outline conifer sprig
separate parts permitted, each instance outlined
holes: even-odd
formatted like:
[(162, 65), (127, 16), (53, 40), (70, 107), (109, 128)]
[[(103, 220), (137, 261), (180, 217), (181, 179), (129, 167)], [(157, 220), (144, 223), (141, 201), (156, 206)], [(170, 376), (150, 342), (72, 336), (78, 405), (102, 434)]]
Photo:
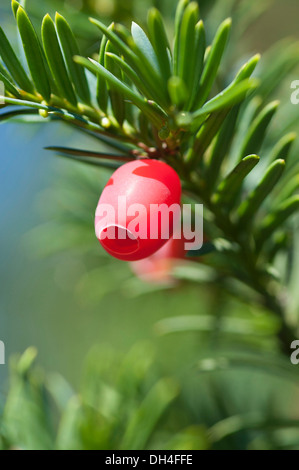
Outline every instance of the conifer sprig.
[[(260, 86), (258, 80), (252, 77), (261, 57), (256, 54), (244, 64), (232, 80), (222, 90), (218, 89), (220, 70), (231, 27), (231, 20), (227, 19), (219, 27), (211, 44), (206, 43), (205, 25), (200, 17), (197, 2), (180, 0), (177, 9), (173, 42), (168, 38), (162, 17), (157, 9), (151, 9), (148, 16), (147, 32), (134, 22), (130, 30), (119, 24), (105, 25), (97, 19), (90, 19), (91, 23), (99, 32), (101, 43), (98, 57), (81, 57), (74, 33), (66, 19), (57, 13), (54, 20), (48, 15), (44, 17), (41, 28), (41, 42), (25, 10), (17, 1), (13, 0), (12, 7), (23, 46), (26, 64), (21, 63), (2, 29), (0, 29), (0, 79), (5, 85), (4, 108), (0, 116), (0, 121), (35, 114), (42, 120), (59, 119), (96, 136), (99, 140), (109, 144), (115, 153), (98, 153), (54, 146), (50, 148), (70, 158), (111, 169), (140, 156), (162, 159), (175, 168), (181, 178), (186, 194), (204, 203), (208, 225), (213, 227), (210, 238), (224, 238), (232, 248), (220, 254), (221, 263), (216, 263), (215, 269), (218, 274), (237, 279), (254, 289), (260, 296), (265, 307), (277, 314), (282, 322), (281, 336), (287, 349), (294, 334), (286, 322), (281, 297), (281, 286), (273, 274), (272, 266), (274, 257), (286, 248), (279, 240), (289, 238), (292, 230), (289, 220), (299, 210), (298, 181), (298, 167), (285, 171), (285, 162), (295, 137), (293, 133), (280, 139), (266, 161), (260, 152), (264, 144), (268, 128), (278, 109), (279, 102), (265, 103), (267, 76)], [(285, 56), (285, 69), (293, 60), (293, 52), (289, 58)], [(263, 170), (259, 170), (260, 160), (265, 160)], [(205, 247), (196, 254), (202, 258)]]

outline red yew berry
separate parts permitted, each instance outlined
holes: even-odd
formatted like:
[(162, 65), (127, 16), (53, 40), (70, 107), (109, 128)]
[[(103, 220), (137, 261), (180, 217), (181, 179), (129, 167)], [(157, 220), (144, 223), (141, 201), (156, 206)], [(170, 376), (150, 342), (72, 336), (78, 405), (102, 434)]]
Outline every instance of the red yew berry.
[(139, 260), (150, 256), (163, 246), (172, 235), (174, 226), (180, 217), (181, 186), (179, 176), (168, 164), (154, 159), (143, 159), (124, 164), (114, 172), (103, 191), (97, 207), (95, 219), (95, 229), (97, 238), (106, 251), (116, 258), (127, 261)]

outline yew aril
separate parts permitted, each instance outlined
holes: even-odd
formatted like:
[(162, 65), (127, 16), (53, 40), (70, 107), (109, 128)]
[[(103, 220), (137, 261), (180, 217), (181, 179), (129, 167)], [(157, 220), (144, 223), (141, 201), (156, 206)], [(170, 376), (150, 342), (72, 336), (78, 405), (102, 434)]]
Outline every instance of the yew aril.
[[(108, 253), (119, 259), (127, 261), (134, 261), (146, 258), (161, 248), (169, 239), (173, 232), (173, 227), (177, 222), (175, 212), (169, 211), (166, 215), (167, 220), (163, 220), (157, 212), (160, 205), (164, 205), (170, 208), (175, 205), (179, 207), (181, 196), (181, 186), (179, 177), (175, 170), (167, 164), (159, 160), (149, 159), (141, 159), (124, 164), (116, 170), (109, 180), (104, 189), (98, 203), (95, 219), (96, 236), (103, 247)], [(130, 228), (136, 219), (138, 214), (138, 226), (146, 227), (145, 234), (139, 236), (138, 230), (132, 231)], [(161, 235), (161, 225), (166, 222), (169, 228), (169, 235), (168, 239)], [(108, 219), (105, 210), (108, 206), (114, 209), (116, 215), (112, 221)], [(154, 231), (155, 235), (153, 238), (152, 214), (156, 212), (158, 225)], [(143, 210), (135, 212), (136, 205)]]

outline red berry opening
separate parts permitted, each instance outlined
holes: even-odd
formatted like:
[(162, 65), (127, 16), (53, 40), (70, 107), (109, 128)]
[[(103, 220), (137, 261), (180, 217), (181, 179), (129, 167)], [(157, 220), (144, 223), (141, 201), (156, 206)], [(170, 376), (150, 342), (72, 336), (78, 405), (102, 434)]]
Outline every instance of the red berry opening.
[(118, 255), (129, 255), (135, 253), (139, 248), (139, 242), (135, 236), (126, 228), (115, 225), (111, 225), (111, 226), (104, 228), (100, 234), (99, 240), (104, 248), (111, 253)]

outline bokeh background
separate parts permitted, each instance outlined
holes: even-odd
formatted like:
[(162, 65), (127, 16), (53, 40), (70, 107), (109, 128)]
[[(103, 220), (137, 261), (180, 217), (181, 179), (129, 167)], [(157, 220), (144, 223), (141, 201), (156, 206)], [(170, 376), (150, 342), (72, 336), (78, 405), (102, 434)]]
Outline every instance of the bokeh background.
[[(50, 145), (61, 145), (99, 150), (99, 143), (59, 123), (43, 124), (38, 123), (24, 124), (15, 123), (0, 123), (0, 202), (1, 220), (0, 245), (0, 338), (6, 345), (6, 366), (0, 366), (0, 394), (4, 401), (7, 387), (9, 357), (33, 344), (38, 350), (38, 362), (46, 371), (59, 373), (76, 389), (79, 385), (86, 356), (93, 346), (107, 344), (122, 355), (127, 353), (135, 343), (146, 340), (154, 345), (157, 351), (156, 362), (164, 373), (177, 376), (183, 385), (183, 393), (196, 422), (208, 425), (241, 412), (264, 409), (264, 414), (276, 409), (295, 418), (299, 415), (298, 404), (299, 386), (275, 373), (247, 368), (230, 372), (198, 375), (194, 369), (201, 351), (229, 343), (235, 345), (240, 341), (236, 335), (220, 338), (216, 328), (209, 333), (193, 332), (161, 336), (157, 324), (160, 320), (181, 315), (237, 315), (245, 319), (252, 314), (252, 308), (233, 299), (223, 298), (223, 294), (199, 285), (187, 284), (171, 290), (153, 289), (135, 281), (127, 264), (108, 261), (101, 251), (93, 230), (93, 214), (102, 187), (109, 174), (55, 156), (43, 148)], [(176, 2), (147, 0), (88, 0), (48, 1), (28, 0), (25, 7), (37, 24), (46, 12), (61, 11), (75, 28), (82, 50), (90, 56), (98, 49), (98, 34), (87, 21), (89, 14), (98, 15), (108, 23), (110, 18), (127, 23), (132, 17), (142, 23), (150, 6), (155, 5), (163, 11), (171, 32)], [(232, 9), (237, 18), (235, 28), (242, 27), (241, 40), (231, 45), (235, 55), (227, 57), (227, 66), (235, 70), (241, 60), (257, 52), (264, 52), (277, 41), (287, 36), (299, 39), (298, 23), (299, 7), (297, 0), (265, 2), (259, 7), (249, 0), (242, 2), (254, 18), (249, 27), (238, 23), (239, 8)], [(207, 19), (212, 34), (221, 20), (230, 14), (234, 2), (198, 1), (204, 15)], [(10, 1), (2, 0), (0, 8), (1, 25), (17, 47), (15, 23), (10, 10)], [(279, 94), (285, 113), (289, 105), (290, 83), (299, 77), (294, 70), (289, 77), (281, 83)], [(254, 347), (262, 340), (265, 351), (273, 351), (278, 347), (271, 336), (260, 339), (249, 335), (245, 340)], [(251, 440), (240, 433), (229, 445), (234, 448), (243, 448)], [(294, 130), (298, 129), (299, 110), (291, 109), (294, 116)], [(74, 218), (83, 231), (75, 232)], [(259, 443), (260, 447), (270, 445)]]

